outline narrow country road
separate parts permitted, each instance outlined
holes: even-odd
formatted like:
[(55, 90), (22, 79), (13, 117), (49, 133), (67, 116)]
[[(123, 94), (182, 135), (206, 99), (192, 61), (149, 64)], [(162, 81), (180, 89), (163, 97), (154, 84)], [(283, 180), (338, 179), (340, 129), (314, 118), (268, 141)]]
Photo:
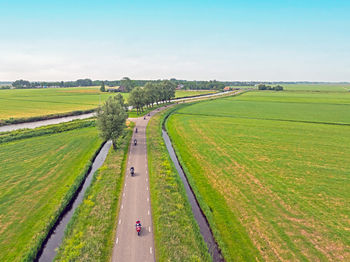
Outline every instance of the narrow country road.
[[(112, 262), (155, 261), (154, 250), (154, 244), (152, 222), (148, 168), (146, 137), (146, 129), (150, 116), (146, 116), (146, 121), (143, 117), (132, 119), (136, 124), (135, 128), (139, 129), (137, 134), (134, 132), (130, 147), (126, 171), (125, 181), (119, 213), (117, 229), (113, 251)], [(142, 227), (141, 236), (137, 235), (135, 224), (137, 220), (141, 221)], [(130, 169), (133, 165), (136, 174), (132, 177), (130, 174)], [(132, 142), (137, 138), (137, 146)], [(155, 113), (150, 112), (151, 116)]]
[[(163, 107), (151, 112), (149, 116), (131, 119), (130, 120), (136, 123), (135, 128), (139, 129), (137, 134), (134, 130), (129, 152), (126, 171), (125, 181), (121, 198), (121, 204), (119, 214), (116, 234), (112, 257), (112, 262), (141, 262), (155, 261), (154, 249), (154, 239), (153, 235), (149, 180), (146, 137), (146, 129), (149, 119), (157, 112), (165, 109), (168, 107)], [(138, 237), (135, 226), (137, 220), (141, 220), (142, 228), (141, 235)], [(131, 167), (135, 167), (135, 175), (131, 177), (130, 172)], [(137, 139), (137, 146), (134, 145), (134, 139)], [(183, 103), (191, 100), (184, 99)]]

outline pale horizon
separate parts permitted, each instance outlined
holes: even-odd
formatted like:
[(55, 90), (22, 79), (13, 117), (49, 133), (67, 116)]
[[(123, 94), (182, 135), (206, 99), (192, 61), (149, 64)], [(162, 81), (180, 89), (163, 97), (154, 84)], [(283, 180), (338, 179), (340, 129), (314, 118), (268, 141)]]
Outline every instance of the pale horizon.
[(281, 2), (272, 0), (266, 1), (179, 1), (175, 3), (152, 1), (136, 1), (131, 2), (97, 1), (30, 1), (17, 0), (6, 3), (1, 2), (0, 33), (2, 40), (0, 44), (0, 81), (14, 81), (18, 79), (33, 81), (67, 81), (85, 78), (104, 80), (108, 79), (115, 80), (127, 76), (133, 79), (170, 79), (236, 81), (271, 81), (350, 82), (350, 19), (348, 15), (350, 8), (350, 2), (338, 0)]

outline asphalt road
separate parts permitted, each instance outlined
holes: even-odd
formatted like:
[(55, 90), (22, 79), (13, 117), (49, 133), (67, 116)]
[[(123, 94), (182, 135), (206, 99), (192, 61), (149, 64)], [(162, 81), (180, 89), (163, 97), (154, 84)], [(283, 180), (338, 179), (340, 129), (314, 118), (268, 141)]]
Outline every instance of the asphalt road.
[[(130, 119), (135, 122), (138, 133), (134, 132), (129, 151), (128, 158), (125, 181), (119, 213), (117, 229), (112, 257), (112, 262), (126, 262), (143, 261), (141, 262), (155, 261), (154, 248), (154, 244), (150, 198), (149, 178), (147, 157), (146, 134), (146, 129), (149, 118), (157, 112), (165, 109), (167, 107), (163, 107), (150, 113), (151, 116), (147, 116), (145, 121), (143, 117)], [(141, 220), (142, 228), (141, 235), (138, 237), (135, 226), (137, 220)], [(133, 165), (136, 174), (132, 177), (130, 174), (130, 169)], [(134, 139), (137, 139), (137, 146), (134, 145)], [(184, 102), (190, 102), (186, 98)]]
[[(150, 199), (149, 181), (147, 155), (146, 138), (146, 129), (148, 121), (150, 117), (146, 115), (146, 121), (143, 117), (132, 119), (136, 124), (135, 128), (139, 129), (137, 134), (134, 130), (129, 153), (126, 172), (125, 183), (123, 190), (121, 204), (119, 213), (117, 229), (113, 251), (112, 261), (124, 262), (143, 261), (155, 261), (154, 250), (154, 245)], [(141, 221), (142, 227), (141, 236), (137, 235), (135, 224), (137, 220)], [(132, 178), (130, 174), (130, 167), (135, 167), (135, 174)], [(132, 142), (137, 138), (137, 146)]]

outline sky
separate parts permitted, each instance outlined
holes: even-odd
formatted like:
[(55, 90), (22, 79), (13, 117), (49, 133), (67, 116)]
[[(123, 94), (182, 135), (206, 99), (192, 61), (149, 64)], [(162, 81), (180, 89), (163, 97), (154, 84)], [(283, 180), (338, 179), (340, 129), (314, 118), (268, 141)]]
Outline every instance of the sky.
[(159, 79), (172, 78), (193, 80), (282, 81), (350, 81), (350, 0), (246, 0), (242, 1), (228, 0), (178, 0), (174, 1), (156, 0), (141, 1), (137, 0), (120, 1), (98, 0), (44, 0), (14, 0), (8, 1), (0, 0), (0, 81), (11, 81), (19, 79), (34, 81), (74, 80), (81, 78), (108, 80), (120, 79), (127, 76), (133, 79)]

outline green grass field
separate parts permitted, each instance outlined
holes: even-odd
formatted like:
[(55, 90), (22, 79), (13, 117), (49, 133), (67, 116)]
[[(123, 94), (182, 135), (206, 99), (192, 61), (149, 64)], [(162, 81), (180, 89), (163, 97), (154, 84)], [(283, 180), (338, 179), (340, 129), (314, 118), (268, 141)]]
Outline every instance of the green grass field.
[(86, 261), (88, 257), (88, 261), (109, 261), (114, 242), (115, 232), (117, 225), (118, 212), (119, 208), (118, 202), (124, 180), (126, 158), (134, 124), (130, 126), (123, 140), (122, 146), (117, 151), (111, 148), (104, 164), (94, 175), (93, 182), (85, 193), (84, 200), (75, 212), (66, 230), (64, 239), (55, 258), (56, 261)]
[(192, 184), (202, 199), (202, 206), (210, 220), (211, 226), (219, 232), (216, 237), (222, 248), (227, 261), (253, 261), (257, 260), (274, 261), (350, 261), (350, 233), (349, 229), (350, 213), (350, 161), (350, 126), (333, 123), (350, 123), (350, 119), (348, 111), (350, 98), (349, 94), (312, 94), (308, 95), (303, 92), (251, 92), (236, 97), (198, 103), (181, 109), (170, 117), (167, 125), (169, 133)]
[(97, 131), (95, 127), (89, 127), (56, 134), (46, 135), (13, 141), (0, 144), (0, 247), (0, 261), (13, 261), (32, 260), (45, 236), (60, 212), (75, 191), (86, 172), (91, 159), (101, 144), (101, 140), (97, 137)]
[[(334, 84), (281, 84), (284, 88), (284, 90), (291, 91), (306, 91), (311, 92), (309, 91), (316, 92), (349, 92), (350, 90), (350, 84), (340, 84), (336, 83)], [(255, 86), (239, 86), (239, 88), (245, 89), (250, 88), (258, 88)], [(274, 86), (276, 85), (271, 85)]]
[(285, 87), (285, 90), (307, 91), (327, 91), (342, 92), (346, 92), (350, 91), (350, 84), (284, 84), (281, 86)]
[[(12, 118), (25, 118), (58, 114), (81, 110), (87, 110), (96, 108), (100, 105), (110, 96), (117, 93), (103, 93), (99, 91), (99, 87), (74, 87), (72, 88), (58, 88), (36, 89), (22, 89), (0, 90), (0, 120), (4, 120)], [(176, 90), (176, 97), (195, 96), (205, 94), (214, 93), (217, 91), (202, 91)], [(122, 93), (122, 94), (126, 101), (130, 93)], [(130, 117), (134, 117), (132, 111)]]
[[(96, 108), (106, 100), (110, 96), (116, 93), (103, 93), (99, 91), (99, 87), (75, 87), (73, 88), (58, 88), (36, 89), (23, 89), (1, 90), (0, 95), (0, 119), (4, 119), (26, 117), (41, 116), (53, 114), (62, 113), (80, 110), (86, 110)], [(128, 94), (123, 94), (124, 98), (127, 98)]]
[(161, 124), (166, 114), (164, 112), (158, 114), (151, 118), (147, 128), (147, 145), (150, 185), (152, 213), (155, 243), (155, 253), (157, 261), (210, 261), (210, 257), (208, 251), (192, 213), (182, 182), (176, 170), (171, 161), (161, 135)]
[(176, 90), (175, 97), (178, 98), (184, 97), (195, 96), (207, 94), (210, 94), (217, 93), (217, 91), (207, 90)]

